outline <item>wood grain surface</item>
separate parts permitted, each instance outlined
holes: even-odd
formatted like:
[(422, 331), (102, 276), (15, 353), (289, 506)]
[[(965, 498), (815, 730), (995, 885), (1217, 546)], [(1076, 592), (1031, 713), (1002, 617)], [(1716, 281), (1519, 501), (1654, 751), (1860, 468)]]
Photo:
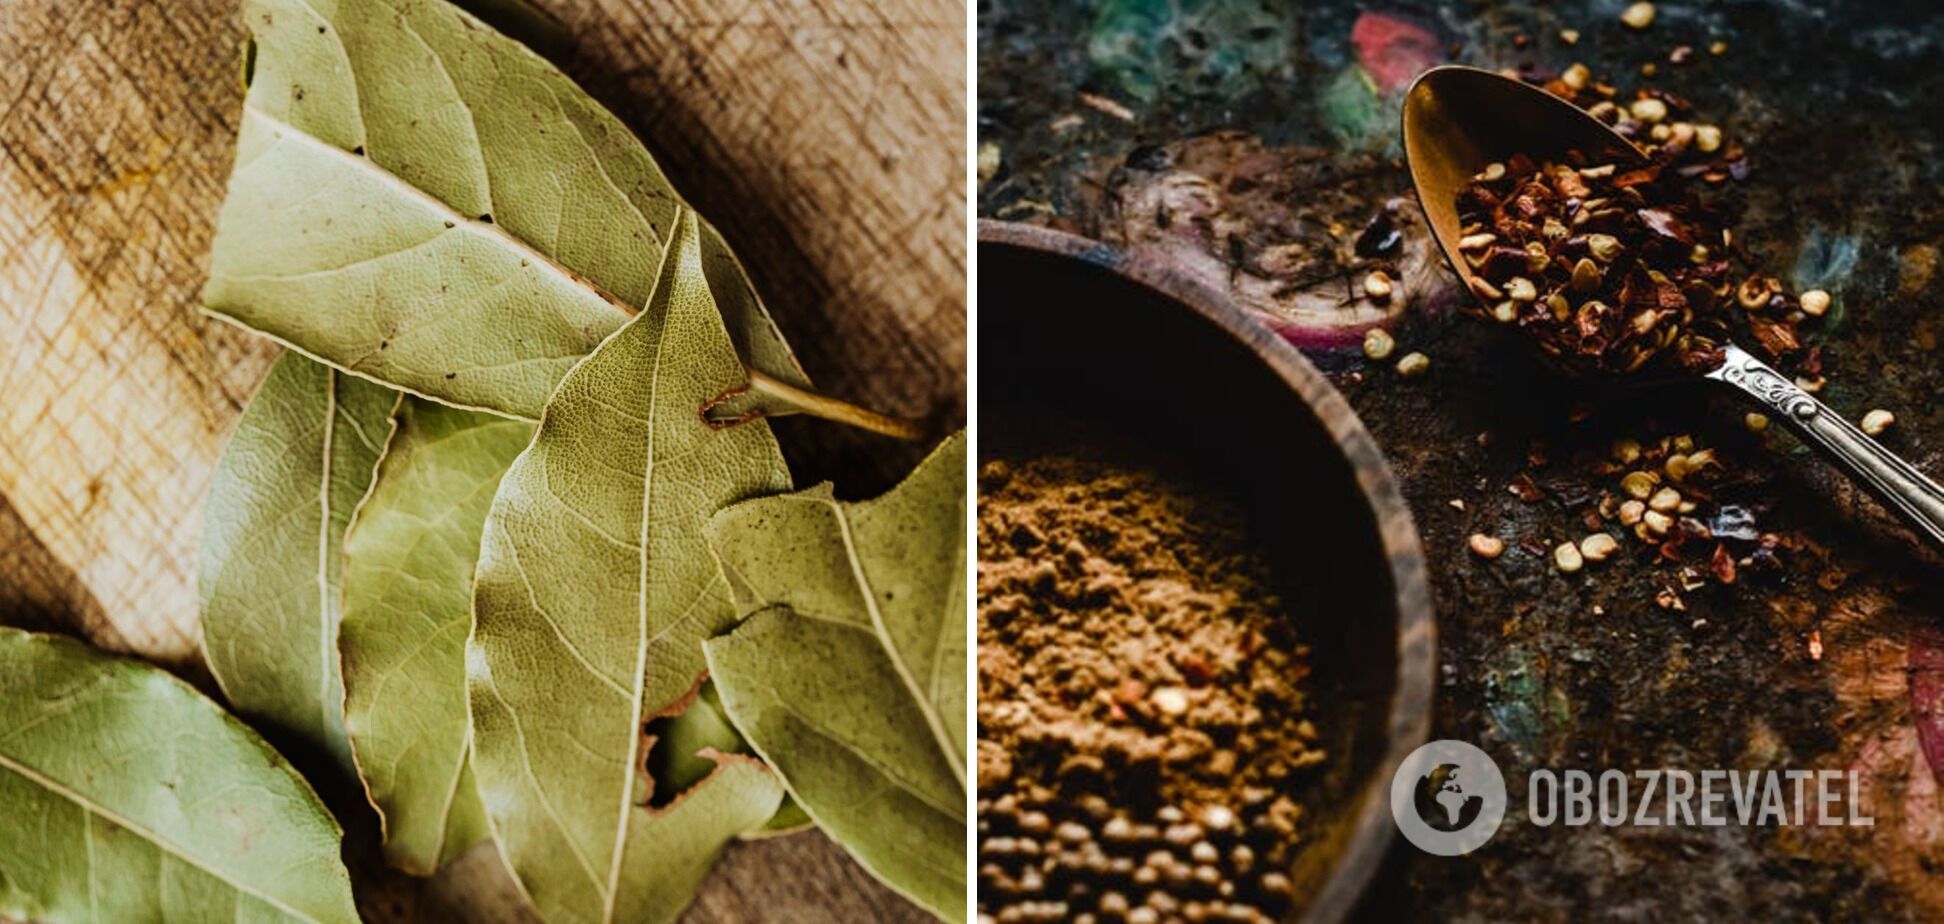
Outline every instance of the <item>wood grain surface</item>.
[[(237, 63), (244, 34), (232, 0), (10, 0), (0, 4), (0, 552), (0, 620), (74, 632), (198, 676), (194, 558), (207, 483), (236, 417), (277, 349), (197, 312), (207, 250), (232, 156), (242, 94)], [(964, 421), (964, 5), (956, 0), (730, 0), (542, 0), (570, 37), (559, 57), (571, 74), (644, 136), (677, 186), (733, 243), (818, 386), (836, 396), (956, 428)], [(717, 870), (689, 917), (696, 921), (921, 919), (818, 834), (739, 845)], [(386, 920), (519, 920), (517, 900), (490, 851), (477, 852), (428, 885), (385, 875), (361, 851), (372, 844), (354, 821), (347, 845), (367, 917)], [(778, 430), (800, 484), (830, 478), (846, 496), (870, 495), (892, 484), (925, 450), (813, 422), (783, 420)]]

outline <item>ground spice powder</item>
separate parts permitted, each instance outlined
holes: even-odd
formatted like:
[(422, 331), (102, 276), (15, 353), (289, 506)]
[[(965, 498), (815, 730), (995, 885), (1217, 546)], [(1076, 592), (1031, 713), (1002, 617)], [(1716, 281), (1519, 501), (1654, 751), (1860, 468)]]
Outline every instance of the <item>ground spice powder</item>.
[(1277, 828), (1292, 827), (1297, 810), (1282, 785), (1299, 770), (1322, 761), (1302, 693), (1306, 654), (1270, 585), (1265, 561), (1246, 543), (1242, 511), (1228, 499), (1163, 478), (1157, 471), (1057, 455), (1024, 461), (989, 461), (980, 469), (979, 542), (979, 776), (982, 788), (1075, 790), (1100, 794), (1122, 805), (1172, 804), (1192, 812), (1206, 806), (1275, 805)]

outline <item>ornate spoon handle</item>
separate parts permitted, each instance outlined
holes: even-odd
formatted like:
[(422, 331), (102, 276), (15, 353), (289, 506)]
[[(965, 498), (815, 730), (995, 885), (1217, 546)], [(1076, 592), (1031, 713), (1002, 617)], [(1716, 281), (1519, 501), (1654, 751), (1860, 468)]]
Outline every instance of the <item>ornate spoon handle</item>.
[(1769, 366), (1733, 344), (1725, 346), (1725, 363), (1705, 376), (1733, 386), (1762, 405), (1766, 411), (1780, 418), (1939, 549), (1944, 549), (1944, 489), (1906, 461), (1892, 453)]

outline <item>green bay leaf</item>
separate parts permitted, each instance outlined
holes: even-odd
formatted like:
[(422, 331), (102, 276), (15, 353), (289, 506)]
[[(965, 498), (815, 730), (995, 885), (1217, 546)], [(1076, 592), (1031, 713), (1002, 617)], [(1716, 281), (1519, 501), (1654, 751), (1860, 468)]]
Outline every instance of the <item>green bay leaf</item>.
[[(691, 214), (636, 137), (546, 60), (443, 0), (245, 0), (242, 19), (254, 35), (255, 57), (228, 194), (221, 212), (203, 301), (208, 309), (344, 370), (446, 403), (535, 420), (567, 369), (646, 305), (677, 217)], [(703, 222), (705, 266), (731, 337), (748, 366), (791, 384), (806, 384), (794, 359), (726, 244)]]
[(827, 487), (742, 502), (713, 517), (708, 536), (742, 607), (755, 610), (735, 631), (704, 643), (714, 683), (731, 718), (759, 755), (782, 775), (793, 798), (816, 823), (880, 879), (942, 918), (962, 921), (964, 900), (965, 750), (965, 452), (963, 434), (948, 439), (899, 486), (879, 499), (860, 503), (837, 502)]
[(486, 522), (474, 586), (474, 629), (467, 657), (475, 773), (496, 841), (537, 909), (552, 922), (672, 920), (726, 841), (767, 821), (781, 805), (782, 786), (750, 758), (717, 755), (718, 770), (663, 810), (648, 805), (654, 782), (645, 776), (644, 723), (690, 697), (706, 669), (699, 643), (733, 624), (736, 607), (702, 536), (708, 517), (727, 503), (789, 489), (788, 470), (766, 423), (758, 421), (716, 430), (700, 416), (705, 401), (740, 382), (742, 370), (705, 278), (703, 236), (694, 218), (685, 215), (674, 228), (659, 282), (642, 315), (615, 333), (561, 381), (532, 443), (502, 480)]
[(468, 761), (470, 734), (465, 682), (465, 642), (471, 627), (472, 580), (483, 524), (500, 479), (533, 434), (531, 424), (408, 397), (397, 410), (396, 424), (373, 486), (359, 508), (344, 540), (343, 619), (338, 639), (345, 689), (345, 722), (366, 792), (382, 818), (387, 858), (395, 866), (423, 876), (486, 836), (486, 823)]
[(367, 491), (386, 442), (399, 393), (338, 372), (291, 352), (276, 361), (242, 414), (212, 480), (198, 559), (204, 657), (227, 699), (240, 714), (321, 749), (349, 774), (353, 766), (343, 724), (343, 692), (335, 640), (341, 616), (342, 540), (354, 508)]
[(103, 654), (70, 639), (0, 628), (0, 838), (0, 917), (51, 922), (161, 921), (357, 922), (348, 875), (339, 858), (340, 830), (324, 806), (293, 768), (264, 741), (185, 683), (150, 665)]

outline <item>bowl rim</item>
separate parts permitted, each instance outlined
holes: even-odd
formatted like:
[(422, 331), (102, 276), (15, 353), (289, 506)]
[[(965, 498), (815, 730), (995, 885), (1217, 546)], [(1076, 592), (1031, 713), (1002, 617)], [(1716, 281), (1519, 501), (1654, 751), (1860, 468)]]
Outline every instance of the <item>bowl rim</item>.
[(1351, 466), (1367, 506), (1374, 514), (1394, 585), (1397, 614), (1397, 681), (1387, 717), (1387, 747), (1374, 776), (1353, 812), (1351, 833), (1327, 882), (1307, 906), (1301, 920), (1317, 924), (1342, 921), (1357, 907), (1397, 833), (1390, 811), (1390, 781), (1408, 755), (1427, 740), (1431, 722), (1437, 654), (1435, 617), (1422, 547), (1411, 513), (1378, 445), (1345, 399), (1302, 353), (1262, 323), (1250, 317), (1225, 294), (1158, 259), (1132, 253), (1081, 236), (1041, 226), (981, 218), (977, 226), (977, 244), (1002, 246), (1080, 260), (1125, 278), (1196, 312), (1257, 357), (1310, 407)]

